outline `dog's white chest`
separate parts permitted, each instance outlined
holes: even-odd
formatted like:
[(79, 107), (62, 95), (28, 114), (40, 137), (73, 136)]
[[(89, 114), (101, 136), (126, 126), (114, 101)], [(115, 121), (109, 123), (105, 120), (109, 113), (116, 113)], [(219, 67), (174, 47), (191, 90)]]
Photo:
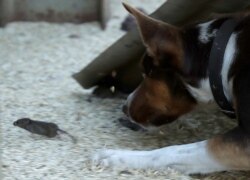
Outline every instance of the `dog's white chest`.
[(202, 80), (201, 80), (199, 84), (199, 87), (198, 88), (190, 86), (191, 85), (187, 85), (189, 91), (196, 100), (201, 103), (208, 103), (214, 101), (214, 100), (210, 86), (209, 79), (207, 78)]

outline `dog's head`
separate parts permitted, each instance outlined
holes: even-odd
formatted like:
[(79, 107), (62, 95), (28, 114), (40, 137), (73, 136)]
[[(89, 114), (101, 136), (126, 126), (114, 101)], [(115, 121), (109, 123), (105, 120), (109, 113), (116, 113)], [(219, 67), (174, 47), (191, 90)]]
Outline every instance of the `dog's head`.
[(183, 80), (183, 75), (182, 71), (184, 64), (184, 53), (181, 36), (181, 30), (173, 26), (154, 19), (145, 15), (139, 11), (124, 3), (125, 8), (136, 18), (142, 40), (147, 49), (147, 52), (142, 59), (141, 63), (144, 79), (137, 89), (129, 95), (126, 105), (123, 108), (124, 113), (134, 122), (141, 125), (146, 128), (150, 126), (159, 126), (174, 121), (180, 116), (190, 111), (196, 103), (194, 98), (190, 94), (187, 89)]

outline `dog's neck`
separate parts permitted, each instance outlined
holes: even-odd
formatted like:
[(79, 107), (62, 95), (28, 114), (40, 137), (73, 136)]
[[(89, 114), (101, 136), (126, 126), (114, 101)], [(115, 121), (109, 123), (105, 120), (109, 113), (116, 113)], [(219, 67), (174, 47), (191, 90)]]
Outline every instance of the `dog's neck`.
[(195, 84), (202, 79), (203, 79), (207, 78), (208, 74), (208, 62), (213, 40), (216, 35), (217, 30), (218, 30), (221, 25), (225, 20), (226, 19), (220, 19), (222, 20), (214, 21), (214, 20), (194, 26), (184, 28), (182, 34), (184, 53), (184, 62), (183, 71), (186, 77), (191, 80)]
[[(183, 69), (185, 80), (189, 89), (191, 93), (198, 101), (202, 102), (206, 102), (213, 101), (213, 97), (210, 86), (208, 76), (208, 70), (209, 58), (213, 42), (217, 32), (222, 23), (226, 20), (226, 18), (218, 20), (214, 20), (191, 27), (184, 28), (182, 35), (184, 52), (185, 56), (184, 64)], [(234, 54), (235, 47), (229, 47), (235, 45), (235, 42), (232, 42), (236, 39), (232, 35), (228, 44), (228, 49), (231, 49), (225, 51), (224, 65), (222, 69), (222, 76), (224, 76), (223, 81), (223, 87), (225, 94), (230, 101), (232, 92), (229, 92), (231, 88), (227, 79), (227, 75), (230, 67), (231, 62), (233, 61), (232, 57), (226, 57), (229, 56), (233, 56)]]

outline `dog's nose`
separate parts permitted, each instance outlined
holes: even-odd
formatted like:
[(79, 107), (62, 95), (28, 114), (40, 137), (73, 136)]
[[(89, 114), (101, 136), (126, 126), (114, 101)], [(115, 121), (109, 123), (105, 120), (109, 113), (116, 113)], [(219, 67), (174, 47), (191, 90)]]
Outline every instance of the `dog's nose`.
[(128, 113), (128, 109), (127, 105), (123, 105), (122, 109), (123, 113), (127, 115)]

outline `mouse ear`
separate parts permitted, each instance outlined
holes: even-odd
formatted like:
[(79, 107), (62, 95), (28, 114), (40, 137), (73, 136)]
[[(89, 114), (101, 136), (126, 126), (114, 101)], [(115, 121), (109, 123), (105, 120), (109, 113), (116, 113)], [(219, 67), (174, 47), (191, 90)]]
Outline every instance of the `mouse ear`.
[(31, 123), (31, 119), (29, 118), (23, 118), (18, 120), (22, 121), (20, 122), (25, 122), (27, 124)]

